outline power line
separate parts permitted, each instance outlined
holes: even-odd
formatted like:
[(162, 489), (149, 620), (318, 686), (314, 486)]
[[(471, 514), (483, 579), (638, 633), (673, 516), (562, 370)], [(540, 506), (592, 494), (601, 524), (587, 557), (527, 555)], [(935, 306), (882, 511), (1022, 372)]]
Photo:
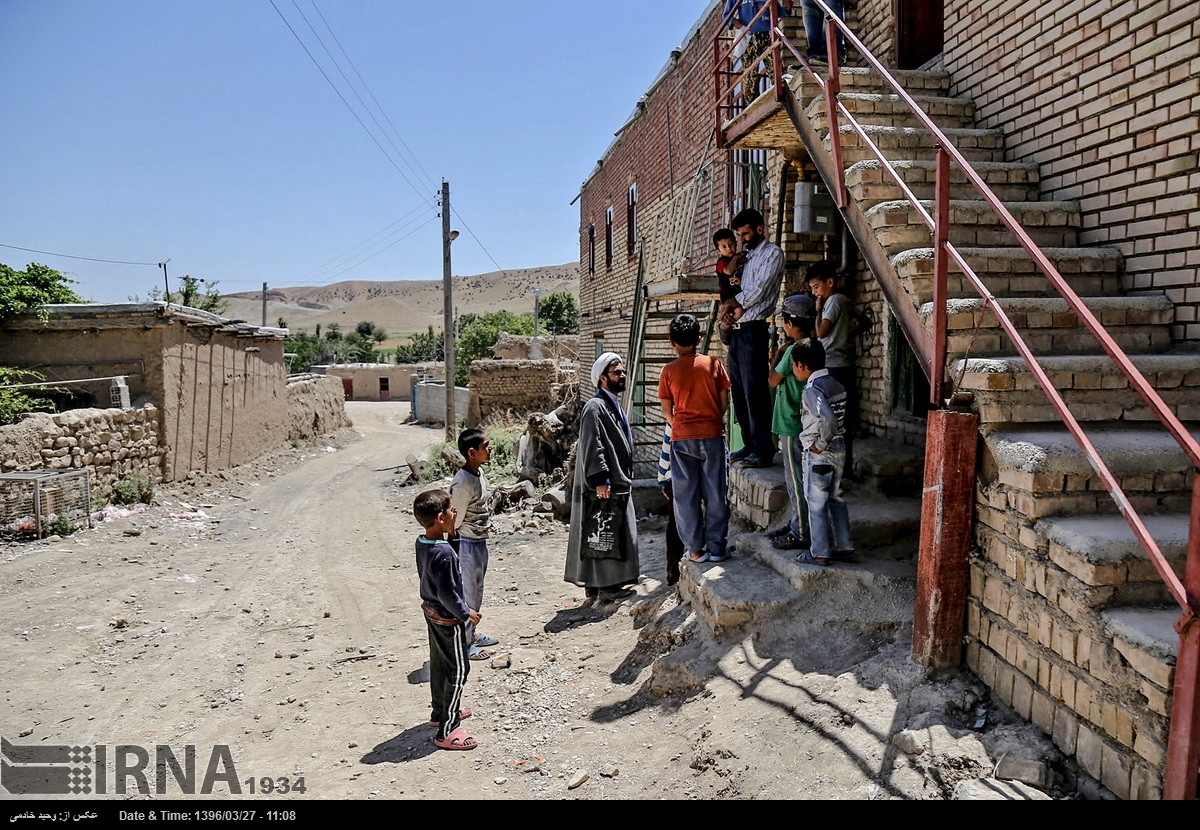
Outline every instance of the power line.
[(0, 243), (0, 247), (57, 257), (113, 264), (117, 264), (158, 267), (159, 262), (144, 262), (120, 261), (90, 257), (65, 254), (32, 249)]
[(327, 277), (316, 285), (328, 285), (336, 278), (354, 269), (384, 252), (405, 239), (411, 236), (435, 220), (437, 216), (431, 216), (419, 225), (403, 236), (399, 237), (383, 248), (359, 261), (336, 273)]
[(385, 156), (393, 167), (424, 203), (432, 205), (432, 199), (423, 195), (420, 191), (399, 167), (343, 95), (289, 22), (279, 9), (274, 0), (270, 0), (271, 4), (290, 31), (330, 86), (367, 134)]
[[(404, 140), (353, 61), (342, 45), (326, 19), (314, 0), (309, 0), (340, 50), (379, 111), (409, 155), (430, 188), (436, 189), (437, 185), (425, 170), (413, 151)], [(409, 169), (413, 169), (411, 164)]]
[(418, 206), (404, 215), (350, 248), (350, 249), (303, 273), (297, 278), (304, 279), (333, 265), (339, 260), (352, 255), (360, 248), (366, 245), (377, 237), (387, 232), (416, 212), (422, 210), (425, 206)]

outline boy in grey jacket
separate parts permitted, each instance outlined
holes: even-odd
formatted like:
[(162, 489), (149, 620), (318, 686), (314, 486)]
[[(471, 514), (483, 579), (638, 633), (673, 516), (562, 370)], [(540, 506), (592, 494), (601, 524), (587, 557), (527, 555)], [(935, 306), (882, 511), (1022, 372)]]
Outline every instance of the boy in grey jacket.
[(847, 394), (843, 386), (831, 376), (825, 366), (825, 351), (819, 340), (805, 337), (792, 346), (791, 352), (793, 376), (806, 384), (802, 394), (801, 431), (799, 438), (804, 451), (804, 486), (810, 521), (811, 548), (797, 556), (797, 562), (827, 566), (831, 559), (848, 560), (854, 556), (848, 509), (841, 495), (841, 483), (845, 458), (844, 428)]

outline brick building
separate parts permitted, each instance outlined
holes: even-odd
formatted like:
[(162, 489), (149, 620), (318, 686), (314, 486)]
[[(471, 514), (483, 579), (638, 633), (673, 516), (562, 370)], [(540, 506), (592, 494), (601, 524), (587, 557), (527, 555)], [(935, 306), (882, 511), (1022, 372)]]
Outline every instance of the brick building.
[[(768, 216), (768, 234), (787, 254), (784, 292), (794, 290), (803, 263), (823, 257), (842, 261), (847, 291), (875, 323), (857, 345), (862, 430), (895, 441), (923, 444), (933, 359), (933, 243), (922, 212), (934, 196), (938, 142), (952, 144), (1014, 217), (1175, 418), (1200, 418), (1200, 320), (1200, 7), (1192, 0), (847, 0), (847, 23), (925, 113), (918, 118), (855, 50), (840, 77), (838, 167), (822, 85), (806, 71), (793, 70), (749, 105), (714, 96), (713, 55), (720, 3), (709, 4), (585, 183), (581, 195), (581, 301), (584, 338), (624, 352), (643, 287), (711, 269), (708, 233), (751, 202)], [(1019, 352), (960, 266), (950, 265), (946, 371), (935, 388), (959, 392), (980, 421), (963, 657), (997, 697), (1040, 726), (1093, 777), (1121, 797), (1158, 797), (1163, 791), (1169, 747), (1200, 741), (1171, 731), (1177, 689), (1195, 694), (1195, 655), (1186, 657), (1170, 625), (1180, 613), (1160, 575)], [(1184, 570), (1195, 456), (1159, 427), (1131, 380), (1105, 357), (1076, 304), (1056, 290), (957, 166), (950, 174), (948, 239), (1002, 308), (1102, 457), (1129, 504), (1141, 511), (1169, 569)], [(797, 195), (814, 183), (842, 197), (840, 234), (797, 233)], [(780, 28), (803, 55), (804, 36), (794, 20)], [(696, 299), (676, 290), (666, 311)], [(911, 204), (888, 167), (923, 204)], [(679, 211), (679, 192), (698, 207)], [(1182, 779), (1196, 774), (1194, 753)]]

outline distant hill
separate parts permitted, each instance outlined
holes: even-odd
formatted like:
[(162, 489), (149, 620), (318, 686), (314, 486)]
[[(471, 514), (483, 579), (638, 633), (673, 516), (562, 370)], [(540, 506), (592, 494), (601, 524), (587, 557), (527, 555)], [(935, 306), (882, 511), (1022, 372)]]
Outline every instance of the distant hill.
[[(350, 332), (361, 321), (370, 321), (382, 327), (392, 336), (426, 330), (429, 325), (441, 331), (443, 319), (443, 286), (440, 280), (348, 281), (313, 287), (268, 287), (267, 325), (274, 326), (281, 317), (293, 331), (313, 332), (318, 322), (324, 332), (330, 323), (338, 323), (343, 332)], [(458, 314), (483, 313), (504, 309), (518, 313), (532, 312), (534, 303), (533, 288), (541, 288), (543, 298), (551, 293), (566, 291), (578, 296), (578, 262), (453, 278), (453, 299)], [(224, 296), (230, 303), (223, 316), (256, 323), (262, 320), (261, 292), (243, 292)]]

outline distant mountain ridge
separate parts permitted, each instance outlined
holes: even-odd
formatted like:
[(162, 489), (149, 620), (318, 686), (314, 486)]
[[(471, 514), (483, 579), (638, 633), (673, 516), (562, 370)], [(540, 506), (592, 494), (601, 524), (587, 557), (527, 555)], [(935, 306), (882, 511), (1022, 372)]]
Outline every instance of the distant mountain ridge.
[[(324, 332), (331, 323), (337, 323), (344, 332), (352, 331), (360, 321), (370, 321), (384, 328), (391, 336), (426, 330), (429, 325), (440, 331), (443, 320), (443, 283), (439, 280), (347, 281), (320, 286), (268, 288), (267, 325), (275, 326), (281, 317), (293, 331), (313, 332), (318, 323)], [(533, 311), (534, 288), (540, 288), (544, 297), (554, 292), (566, 291), (578, 296), (578, 262), (560, 264), (453, 278), (453, 299), (457, 314), (483, 313), (504, 309), (520, 314)], [(262, 322), (261, 292), (241, 292), (223, 296), (230, 302), (224, 317)]]

